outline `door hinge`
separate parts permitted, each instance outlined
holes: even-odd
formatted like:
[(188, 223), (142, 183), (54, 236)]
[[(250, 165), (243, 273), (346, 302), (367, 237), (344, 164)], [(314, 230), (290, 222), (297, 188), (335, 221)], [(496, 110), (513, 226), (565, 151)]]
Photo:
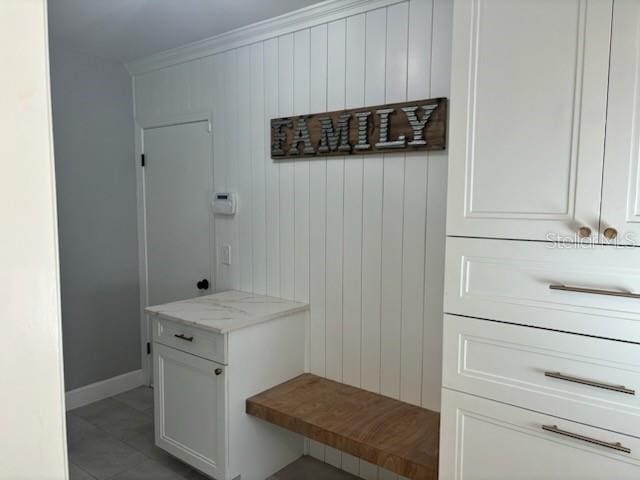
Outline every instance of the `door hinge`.
[(151, 354), (151, 343), (149, 342), (147, 342), (146, 347), (147, 353), (148, 355)]
[(141, 167), (145, 167), (145, 155), (143, 152), (141, 155)]

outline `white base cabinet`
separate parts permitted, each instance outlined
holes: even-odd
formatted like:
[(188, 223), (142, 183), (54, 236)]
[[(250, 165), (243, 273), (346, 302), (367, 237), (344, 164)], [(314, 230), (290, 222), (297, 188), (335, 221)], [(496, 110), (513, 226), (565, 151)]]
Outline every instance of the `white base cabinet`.
[(221, 334), (164, 318), (153, 318), (154, 338), (153, 352), (154, 362), (155, 439), (158, 446), (197, 469), (217, 480), (264, 480), (302, 455), (304, 450), (304, 439), (300, 436), (245, 414), (245, 402), (247, 398), (305, 372), (305, 352), (307, 312), (301, 312), (227, 333)]
[(585, 425), (465, 394), (443, 388), (441, 424), (440, 480), (637, 480), (640, 476), (640, 439)]
[(156, 441), (157, 445), (205, 473), (219, 479), (225, 478), (225, 445), (226, 431), (225, 386), (224, 365), (213, 362), (157, 343), (155, 347), (154, 361), (156, 406), (155, 415)]

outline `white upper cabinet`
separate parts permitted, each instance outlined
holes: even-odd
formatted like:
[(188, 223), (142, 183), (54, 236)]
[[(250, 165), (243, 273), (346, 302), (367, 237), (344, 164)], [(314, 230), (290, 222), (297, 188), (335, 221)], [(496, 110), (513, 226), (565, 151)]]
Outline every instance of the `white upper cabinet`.
[(611, 52), (610, 82), (604, 171), (601, 230), (609, 236), (617, 234), (616, 242), (621, 244), (640, 245), (640, 129), (640, 2), (636, 0), (616, 0), (614, 7)]
[[(450, 153), (448, 235), (545, 240), (574, 238), (577, 233), (598, 235), (601, 197), (613, 0), (456, 0), (454, 10), (453, 53), (450, 134)], [(620, 56), (634, 56), (637, 52), (624, 51)]]

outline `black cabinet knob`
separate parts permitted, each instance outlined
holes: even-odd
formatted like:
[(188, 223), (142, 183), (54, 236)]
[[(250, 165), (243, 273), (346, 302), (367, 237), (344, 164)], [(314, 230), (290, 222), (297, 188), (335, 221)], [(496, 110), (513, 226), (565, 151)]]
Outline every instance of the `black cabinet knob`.
[(209, 288), (209, 282), (207, 279), (203, 279), (203, 280), (197, 282), (197, 288), (200, 290), (208, 290)]

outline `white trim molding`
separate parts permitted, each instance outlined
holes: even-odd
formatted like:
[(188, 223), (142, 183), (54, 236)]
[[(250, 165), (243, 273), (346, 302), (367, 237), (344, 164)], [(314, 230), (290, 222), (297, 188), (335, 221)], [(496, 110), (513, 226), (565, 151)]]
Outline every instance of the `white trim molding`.
[(140, 75), (152, 71), (193, 60), (279, 36), (287, 33), (340, 19), (403, 2), (407, 0), (329, 0), (313, 5), (273, 18), (235, 29), (225, 33), (126, 63), (125, 66), (132, 76)]
[(66, 410), (69, 411), (89, 404), (127, 391), (145, 384), (143, 370), (136, 370), (121, 375), (88, 385), (66, 392)]

